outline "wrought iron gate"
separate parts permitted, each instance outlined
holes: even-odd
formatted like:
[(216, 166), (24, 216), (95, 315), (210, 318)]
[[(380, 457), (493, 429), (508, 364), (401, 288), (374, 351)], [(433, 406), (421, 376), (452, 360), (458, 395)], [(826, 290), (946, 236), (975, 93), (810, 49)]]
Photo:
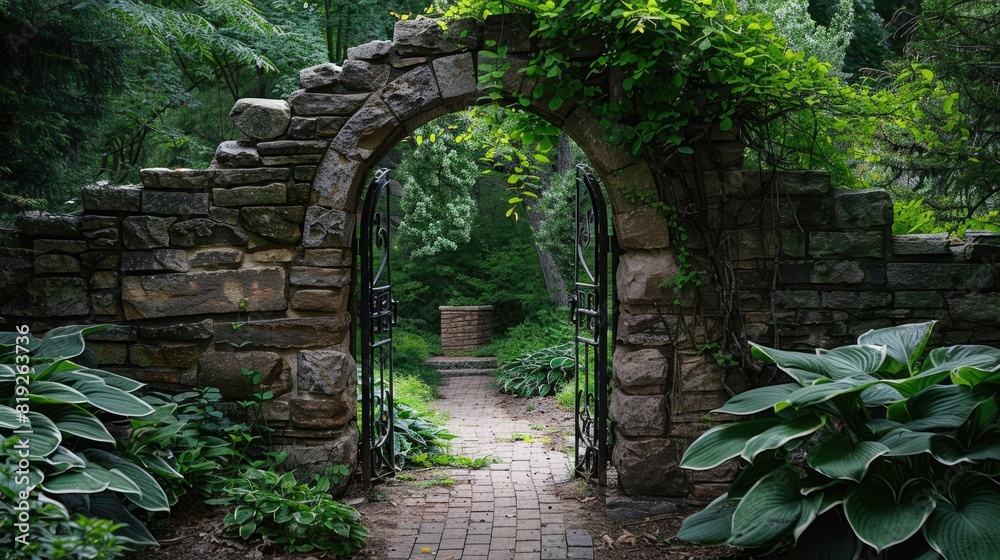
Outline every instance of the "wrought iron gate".
[(598, 181), (586, 166), (577, 166), (577, 186), (575, 198), (575, 237), (574, 290), (570, 299), (572, 320), (575, 328), (575, 376), (576, 380), (575, 403), (575, 470), (578, 475), (597, 480), (600, 485), (606, 485), (607, 465), (609, 459), (608, 424), (609, 384), (607, 346), (608, 316), (608, 272), (607, 263), (609, 248), (605, 203)]
[(396, 302), (392, 296), (390, 259), (391, 199), (389, 170), (383, 168), (376, 172), (365, 196), (360, 235), (361, 269), (361, 293), (359, 314), (361, 323), (362, 469), (366, 486), (373, 480), (393, 475), (395, 471), (393, 431), (394, 426), (392, 356), (392, 333), (396, 318)]

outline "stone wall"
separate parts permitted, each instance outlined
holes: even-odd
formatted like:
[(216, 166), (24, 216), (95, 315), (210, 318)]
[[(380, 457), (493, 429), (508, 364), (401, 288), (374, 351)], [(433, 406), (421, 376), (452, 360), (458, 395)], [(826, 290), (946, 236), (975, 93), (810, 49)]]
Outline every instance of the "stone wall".
[[(1000, 233), (968, 232), (963, 240), (951, 239), (947, 234), (901, 235), (891, 234), (893, 214), (890, 196), (882, 190), (852, 191), (831, 189), (828, 175), (820, 172), (788, 172), (777, 175), (746, 172), (743, 183), (708, 192), (708, 220), (729, 225), (719, 236), (730, 257), (738, 296), (736, 300), (748, 340), (785, 349), (829, 348), (856, 342), (857, 336), (871, 329), (911, 322), (938, 321), (931, 345), (972, 344), (1000, 345), (1000, 300), (997, 259), (1000, 254)], [(684, 297), (680, 309), (664, 307), (658, 318), (647, 317), (641, 330), (631, 325), (635, 318), (624, 317), (619, 327), (620, 344), (614, 355), (615, 392), (612, 397), (612, 415), (616, 422), (615, 463), (632, 493), (650, 493), (711, 499), (724, 492), (735, 471), (733, 462), (708, 473), (676, 469), (683, 450), (708, 427), (708, 413), (746, 385), (741, 375), (706, 358), (691, 346), (690, 333), (699, 328), (690, 297)], [(709, 290), (703, 303), (710, 314), (720, 306)], [(691, 247), (703, 251), (706, 245), (692, 232)], [(628, 270), (619, 267), (619, 282), (628, 282)]]
[(441, 346), (445, 355), (456, 355), (464, 351), (475, 350), (489, 344), (492, 337), (493, 306), (441, 306), (439, 310), (441, 314)]
[[(351, 318), (347, 311), (352, 257), (350, 249), (325, 248), (303, 236), (310, 186), (306, 181), (315, 165), (290, 165), (283, 168), (228, 168), (223, 163), (205, 171), (151, 169), (142, 171), (143, 186), (94, 185), (83, 190), (83, 216), (24, 215), (18, 222), (17, 241), (22, 250), (21, 266), (33, 265), (34, 273), (0, 309), (10, 325), (26, 322), (38, 333), (55, 325), (86, 322), (113, 323), (113, 328), (87, 336), (100, 366), (147, 383), (194, 387), (217, 386), (228, 399), (246, 398), (249, 390), (243, 371), (248, 368), (262, 374), (262, 384), (277, 397), (265, 410), (267, 423), (278, 429), (279, 441), (324, 442), (296, 455), (297, 460), (353, 462), (357, 448), (355, 363), (349, 345)], [(353, 231), (353, 221), (346, 215), (337, 234), (349, 248)], [(301, 150), (262, 142), (256, 148), (271, 154)], [(321, 156), (298, 156), (296, 162), (313, 162)]]
[[(264, 411), (279, 440), (294, 449), (289, 465), (321, 467), (327, 461), (354, 463), (357, 457), (356, 368), (350, 345), (355, 219), (366, 176), (395, 143), (432, 118), (469, 107), (479, 99), (478, 68), (486, 41), (508, 46), (510, 69), (501, 81), (506, 95), (531, 92), (538, 80), (517, 72), (532, 57), (531, 21), (510, 16), (450, 22), (446, 30), (427, 18), (397, 22), (394, 41), (377, 41), (351, 49), (343, 65), (324, 64), (301, 71), (302, 88), (283, 100), (241, 99), (231, 114), (247, 139), (222, 143), (207, 170), (146, 169), (138, 186), (97, 185), (84, 189), (82, 216), (23, 215), (0, 262), (0, 313), (10, 325), (28, 323), (37, 334), (55, 325), (89, 322), (112, 323), (115, 327), (89, 337), (100, 365), (146, 382), (184, 387), (217, 386), (233, 399), (246, 395), (243, 368), (257, 370), (276, 398)], [(939, 319), (943, 341), (994, 342), (1000, 337), (1000, 298), (995, 294), (997, 237), (973, 234), (960, 246), (942, 237), (892, 237), (890, 201), (883, 192), (831, 192), (826, 175), (802, 172), (772, 177), (742, 171), (743, 146), (733, 131), (695, 130), (694, 155), (675, 157), (667, 167), (649, 165), (601, 139), (605, 130), (588, 109), (569, 101), (553, 109), (544, 95), (527, 108), (565, 130), (585, 151), (605, 186), (620, 252), (616, 273), (619, 310), (613, 359), (614, 462), (622, 486), (630, 493), (711, 498), (732, 473), (731, 467), (693, 474), (675, 468), (688, 443), (707, 428), (704, 416), (740, 387), (738, 376), (697, 352), (699, 343), (717, 334), (698, 317), (716, 317), (726, 304), (709, 283), (697, 294), (682, 293), (679, 306), (664, 281), (679, 271), (664, 215), (627, 195), (637, 190), (670, 190), (685, 178), (705, 186), (699, 193), (676, 196), (676, 207), (700, 212), (707, 220), (706, 231), (691, 231), (686, 243), (696, 259), (724, 250), (732, 267), (721, 273), (734, 279), (741, 327), (752, 341), (792, 348), (837, 345), (870, 328), (929, 318)], [(593, 76), (613, 92), (620, 76)], [(579, 57), (597, 57), (600, 51), (591, 48)]]

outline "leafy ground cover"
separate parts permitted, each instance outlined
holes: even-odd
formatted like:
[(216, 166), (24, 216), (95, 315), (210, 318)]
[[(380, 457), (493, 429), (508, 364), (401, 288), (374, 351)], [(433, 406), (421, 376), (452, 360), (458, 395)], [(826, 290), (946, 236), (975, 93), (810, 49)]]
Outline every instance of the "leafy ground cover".
[(931, 322), (868, 331), (855, 344), (813, 354), (754, 346), (755, 355), (775, 365), (791, 379), (788, 383), (754, 389), (737, 395), (716, 412), (751, 418), (711, 429), (689, 447), (680, 465), (701, 471), (738, 457), (744, 466), (727, 493), (686, 521), (678, 536), (701, 544), (727, 543), (755, 549), (790, 548), (790, 558), (855, 559), (859, 557), (934, 559), (984, 559), (1000, 557), (1000, 541), (996, 513), (1000, 505), (1000, 436), (997, 393), (1000, 386), (1000, 350), (986, 346), (959, 345), (925, 351), (935, 323)]

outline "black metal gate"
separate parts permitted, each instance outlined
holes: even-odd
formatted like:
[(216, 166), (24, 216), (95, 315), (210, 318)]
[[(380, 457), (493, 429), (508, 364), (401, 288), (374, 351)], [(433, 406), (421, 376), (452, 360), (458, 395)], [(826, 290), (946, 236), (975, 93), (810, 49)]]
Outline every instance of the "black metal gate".
[(594, 479), (602, 486), (607, 482), (607, 464), (609, 459), (608, 424), (609, 385), (607, 343), (608, 321), (608, 263), (609, 245), (605, 204), (598, 181), (586, 166), (577, 166), (577, 186), (575, 200), (575, 242), (574, 289), (571, 298), (571, 317), (575, 327), (576, 418), (575, 423), (575, 470), (578, 475)]
[(396, 318), (396, 301), (392, 298), (390, 261), (391, 199), (389, 170), (383, 168), (376, 172), (365, 197), (360, 231), (361, 273), (360, 321), (361, 326), (362, 470), (366, 486), (373, 480), (393, 475), (395, 471), (393, 428), (394, 424), (392, 359), (392, 333)]

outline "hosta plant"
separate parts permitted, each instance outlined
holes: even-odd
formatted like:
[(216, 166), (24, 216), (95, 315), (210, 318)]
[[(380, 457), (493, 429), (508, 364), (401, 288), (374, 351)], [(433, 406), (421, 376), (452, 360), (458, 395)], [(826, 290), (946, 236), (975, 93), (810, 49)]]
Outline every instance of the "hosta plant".
[(83, 365), (86, 361), (84, 335), (105, 328), (100, 326), (66, 326), (50, 330), (40, 340), (27, 332), (0, 332), (0, 441), (10, 444), (17, 455), (16, 469), (4, 468), (0, 488), (5, 500), (17, 504), (26, 501), (33, 510), (41, 503), (60, 504), (70, 513), (80, 512), (92, 517), (110, 519), (122, 525), (117, 535), (142, 544), (157, 544), (144, 526), (123, 506), (123, 500), (148, 511), (168, 511), (168, 500), (162, 488), (144, 467), (122, 458), (116, 451), (117, 443), (105, 425), (111, 421), (142, 417), (155, 412), (152, 407), (134, 394), (143, 384), (115, 374)]
[(497, 386), (501, 392), (526, 397), (555, 395), (562, 384), (572, 378), (575, 364), (573, 342), (550, 347), (518, 357), (500, 366), (495, 374)]
[(448, 441), (457, 437), (442, 426), (427, 418), (431, 415), (394, 400), (394, 420), (393, 433), (394, 455), (397, 469), (401, 470), (408, 464), (413, 462), (414, 457), (426, 457), (444, 456), (448, 454)]
[(1000, 350), (985, 346), (961, 345), (925, 351), (934, 324), (930, 322), (868, 331), (853, 345), (810, 353), (785, 351), (753, 345), (754, 356), (774, 364), (789, 377), (788, 383), (754, 389), (737, 395), (715, 412), (746, 418), (710, 429), (687, 449), (680, 466), (697, 470), (710, 469), (737, 458), (743, 466), (728, 491), (703, 510), (685, 520), (678, 537), (701, 544), (725, 543), (758, 549), (792, 543), (790, 559), (853, 560), (861, 556), (911, 559), (984, 560), (1000, 558), (1000, 427), (998, 420), (998, 391), (1000, 387)]
[[(291, 552), (327, 551), (338, 557), (350, 556), (365, 546), (367, 531), (360, 522), (360, 515), (351, 507), (338, 502), (328, 493), (332, 483), (328, 475), (314, 475), (312, 484), (298, 483), (293, 472), (277, 473), (270, 470), (275, 464), (253, 466), (244, 469), (241, 476), (230, 480), (224, 491), (224, 497), (208, 502), (235, 506), (224, 519), (225, 530), (246, 540), (255, 535), (266, 537)], [(341, 469), (336, 476), (340, 476), (349, 471)]]

